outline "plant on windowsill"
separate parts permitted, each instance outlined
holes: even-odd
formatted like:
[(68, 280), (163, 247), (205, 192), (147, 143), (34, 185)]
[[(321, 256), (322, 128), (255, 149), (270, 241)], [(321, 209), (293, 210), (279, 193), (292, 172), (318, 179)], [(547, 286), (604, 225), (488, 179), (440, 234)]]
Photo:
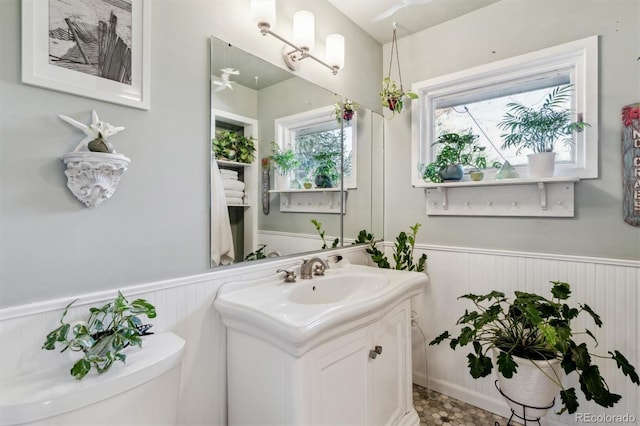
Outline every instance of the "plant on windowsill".
[(337, 162), (340, 157), (340, 152), (336, 151), (324, 151), (313, 154), (314, 166), (314, 182), (317, 188), (332, 188), (340, 180), (340, 174), (338, 170)]
[(584, 130), (589, 124), (579, 119), (574, 122), (572, 112), (563, 106), (571, 100), (572, 84), (554, 88), (547, 96), (541, 106), (537, 108), (532, 107), (516, 102), (507, 103), (508, 108), (497, 128), (506, 132), (501, 135), (503, 139), (502, 149), (517, 148), (516, 154), (520, 154), (521, 150), (529, 150), (534, 153), (528, 156), (531, 177), (553, 177), (555, 161), (554, 145), (559, 142), (573, 144), (573, 134)]
[[(582, 313), (588, 314), (599, 328), (603, 325), (600, 318), (587, 304), (578, 304), (578, 308), (567, 305), (571, 292), (569, 283), (552, 281), (552, 301), (538, 294), (515, 291), (515, 298), (509, 300), (503, 292), (493, 291), (484, 295), (466, 294), (458, 298), (469, 300), (476, 306), (476, 310), (466, 310), (456, 323), (463, 327), (456, 338), (446, 331), (431, 341), (429, 345), (437, 345), (448, 339), (450, 348), (471, 344), (474, 350), (467, 355), (470, 375), (475, 379), (489, 375), (494, 364), (488, 353), (491, 349), (495, 353), (501, 392), (517, 404), (507, 401), (516, 414), (525, 415), (529, 421), (544, 415), (546, 409), (539, 412), (528, 408), (524, 414), (520, 403), (532, 407), (550, 407), (559, 388), (562, 405), (560, 412), (575, 413), (579, 405), (575, 388), (565, 388), (562, 383), (561, 367), (565, 374), (577, 373), (581, 391), (587, 400), (591, 400), (603, 407), (612, 407), (622, 396), (611, 393), (597, 365), (592, 362), (592, 357), (615, 360), (618, 368), (634, 383), (640, 385), (639, 377), (634, 368), (618, 350), (608, 352), (609, 356), (594, 355), (583, 340), (574, 341), (574, 336), (589, 336), (597, 344), (595, 337), (589, 329), (576, 329), (572, 323)], [(543, 397), (545, 384), (549, 384), (549, 393)], [(527, 387), (531, 391), (529, 395), (522, 393)], [(526, 382), (537, 384), (533, 387), (527, 386)]]
[(227, 130), (216, 131), (216, 137), (212, 141), (212, 148), (216, 159), (219, 159), (249, 164), (253, 162), (255, 158), (255, 138), (245, 136), (236, 132)]
[(279, 189), (289, 189), (292, 175), (295, 170), (300, 166), (300, 162), (296, 157), (295, 153), (290, 147), (283, 149), (275, 142), (271, 142), (271, 156), (269, 157), (275, 166), (276, 172), (276, 187)]
[(119, 291), (117, 297), (112, 301), (99, 308), (93, 307), (89, 309), (90, 315), (88, 320), (69, 323), (64, 321), (68, 311), (75, 300), (67, 305), (60, 319), (61, 326), (55, 329), (48, 334), (42, 348), (48, 350), (53, 350), (59, 342), (63, 346), (61, 353), (69, 349), (75, 352), (82, 352), (83, 356), (75, 362), (70, 371), (71, 375), (77, 379), (82, 379), (93, 367), (101, 374), (107, 371), (115, 361), (125, 362), (127, 356), (123, 352), (128, 345), (142, 346), (142, 336), (154, 333), (148, 332), (151, 325), (142, 323), (138, 315), (144, 315), (151, 319), (156, 317), (156, 311), (154, 306), (143, 299), (137, 299), (130, 303)]
[[(478, 136), (472, 134), (470, 129), (468, 132), (463, 134), (455, 133), (447, 133), (439, 136), (432, 146), (442, 146), (434, 161), (426, 165), (418, 165), (424, 180), (439, 183), (445, 181), (457, 181), (461, 180), (464, 174), (463, 166), (472, 166), (478, 169), (485, 169), (487, 165), (487, 160), (484, 152), (486, 147), (480, 146), (477, 142)], [(493, 165), (499, 167), (497, 163)]]

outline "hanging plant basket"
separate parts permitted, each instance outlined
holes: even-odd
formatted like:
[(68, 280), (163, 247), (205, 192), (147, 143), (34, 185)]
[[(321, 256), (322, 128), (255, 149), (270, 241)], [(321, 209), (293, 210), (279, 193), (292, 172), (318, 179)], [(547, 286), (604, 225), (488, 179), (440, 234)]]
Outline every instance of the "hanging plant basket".
[[(417, 99), (418, 97), (415, 93), (409, 92), (405, 92), (403, 87), (399, 59), (396, 32), (397, 26), (394, 22), (389, 69), (387, 75), (383, 80), (383, 87), (380, 93), (381, 101), (382, 106), (392, 112), (391, 118), (403, 111), (404, 107), (404, 98)], [(399, 83), (391, 79), (391, 72), (394, 56), (395, 54), (395, 57), (398, 69)]]

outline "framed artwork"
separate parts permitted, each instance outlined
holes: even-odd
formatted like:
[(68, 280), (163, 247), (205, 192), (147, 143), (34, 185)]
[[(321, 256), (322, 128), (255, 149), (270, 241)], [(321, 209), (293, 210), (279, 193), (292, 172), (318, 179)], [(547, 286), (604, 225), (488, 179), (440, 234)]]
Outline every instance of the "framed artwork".
[(22, 0), (22, 83), (142, 109), (150, 109), (150, 0)]

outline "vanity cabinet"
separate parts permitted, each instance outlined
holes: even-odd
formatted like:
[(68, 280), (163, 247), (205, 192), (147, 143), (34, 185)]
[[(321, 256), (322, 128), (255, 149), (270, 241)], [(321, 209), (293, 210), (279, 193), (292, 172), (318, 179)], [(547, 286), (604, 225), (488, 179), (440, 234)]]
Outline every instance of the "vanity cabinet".
[(302, 354), (294, 353), (257, 335), (230, 327), (227, 332), (228, 396), (228, 424), (234, 425), (418, 425), (420, 420), (412, 406), (410, 300), (406, 299), (396, 304), (382, 308), (368, 316), (356, 319), (346, 326), (339, 326), (344, 332), (318, 344)]

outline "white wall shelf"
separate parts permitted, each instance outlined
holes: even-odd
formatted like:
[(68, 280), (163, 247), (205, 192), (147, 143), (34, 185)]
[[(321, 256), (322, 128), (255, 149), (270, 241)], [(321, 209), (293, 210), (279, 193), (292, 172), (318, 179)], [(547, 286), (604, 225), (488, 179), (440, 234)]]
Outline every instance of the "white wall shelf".
[(574, 183), (580, 180), (576, 177), (555, 177), (557, 178), (517, 179), (431, 183), (425, 183), (428, 215), (477, 216), (528, 216), (551, 217), (574, 217)]
[(340, 196), (341, 193), (339, 188), (313, 188), (309, 189), (270, 190), (269, 193), (278, 193), (280, 196), (280, 212), (329, 213), (340, 214), (340, 206), (342, 203), (343, 209), (343, 213), (346, 213), (346, 201), (347, 191), (342, 192), (343, 199), (341, 203)]

